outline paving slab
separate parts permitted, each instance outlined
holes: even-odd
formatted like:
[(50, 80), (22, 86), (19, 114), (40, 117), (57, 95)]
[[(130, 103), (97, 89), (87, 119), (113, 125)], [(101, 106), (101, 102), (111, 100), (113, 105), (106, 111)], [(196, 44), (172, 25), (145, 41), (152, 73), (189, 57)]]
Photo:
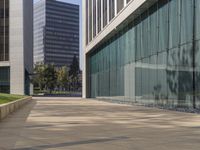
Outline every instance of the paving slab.
[(150, 108), (139, 106), (133, 106), (109, 103), (100, 101), (76, 98), (51, 98), (33, 98), (33, 101), (0, 123), (0, 150), (80, 150), (200, 150), (200, 115)]

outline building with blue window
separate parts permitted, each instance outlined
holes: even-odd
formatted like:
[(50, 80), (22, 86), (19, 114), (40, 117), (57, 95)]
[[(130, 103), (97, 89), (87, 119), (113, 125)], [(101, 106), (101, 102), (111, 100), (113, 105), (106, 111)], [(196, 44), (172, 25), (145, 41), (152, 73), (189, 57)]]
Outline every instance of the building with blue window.
[(85, 63), (83, 79), (83, 96), (93, 98), (132, 103), (137, 103), (170, 107), (177, 107), (200, 108), (200, 14), (200, 0), (85, 0), (83, 12), (84, 22), (84, 37)]
[(33, 66), (33, 0), (0, 0), (0, 93), (5, 93), (18, 94), (22, 95), (30, 93), (30, 74), (32, 74)]
[(71, 4), (59, 1), (53, 0), (40, 0), (34, 4), (34, 63), (53, 64), (58, 67), (71, 65), (74, 56), (79, 59), (79, 5)]

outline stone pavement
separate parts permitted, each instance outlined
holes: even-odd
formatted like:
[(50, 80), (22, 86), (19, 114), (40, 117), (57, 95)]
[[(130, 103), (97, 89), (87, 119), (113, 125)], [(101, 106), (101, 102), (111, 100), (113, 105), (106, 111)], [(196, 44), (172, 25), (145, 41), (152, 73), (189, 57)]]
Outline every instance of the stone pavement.
[(0, 150), (64, 150), (200, 150), (200, 115), (183, 113), (137, 106), (133, 106), (114, 104), (92, 100), (88, 100), (75, 98), (35, 98), (32, 102), (21, 109), (0, 123)]

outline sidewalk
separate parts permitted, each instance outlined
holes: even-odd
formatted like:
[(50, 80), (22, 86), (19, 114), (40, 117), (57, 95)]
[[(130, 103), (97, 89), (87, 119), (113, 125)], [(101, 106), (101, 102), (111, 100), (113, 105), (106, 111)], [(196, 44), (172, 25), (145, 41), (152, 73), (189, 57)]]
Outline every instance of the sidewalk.
[(90, 100), (84, 100), (77, 98), (62, 98), (35, 98), (31, 103), (24, 107), (16, 113), (0, 123), (0, 150), (52, 150), (135, 150), (200, 150), (200, 115), (190, 114), (149, 108), (115, 104)]

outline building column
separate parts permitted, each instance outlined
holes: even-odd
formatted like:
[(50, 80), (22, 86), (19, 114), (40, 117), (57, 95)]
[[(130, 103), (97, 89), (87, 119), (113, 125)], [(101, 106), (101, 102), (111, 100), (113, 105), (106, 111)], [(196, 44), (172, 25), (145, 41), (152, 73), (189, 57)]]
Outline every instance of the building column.
[[(88, 25), (88, 27), (86, 27), (86, 19), (87, 21), (86, 17), (90, 18), (89, 17), (89, 8), (86, 10), (86, 0), (83, 0), (82, 5), (82, 10), (83, 8), (82, 13), (83, 22), (82, 26), (83, 34), (82, 44), (83, 42), (82, 48), (84, 52), (83, 62), (83, 66), (82, 81), (82, 97), (85, 98), (86, 98), (86, 57), (85, 53), (86, 49), (86, 38), (89, 37), (85, 35), (90, 35), (88, 34), (89, 32), (89, 29), (87, 34), (86, 32), (86, 28), (90, 29), (89, 28), (89, 24)], [(86, 16), (86, 12), (87, 10), (88, 12), (88, 16)], [(89, 18), (88, 20), (88, 24), (89, 22)]]
[(110, 14), (109, 10), (110, 6), (109, 0), (107, 0), (107, 25), (109, 22), (110, 18)]
[(114, 12), (115, 16), (113, 17), (117, 16), (117, 0), (114, 0), (114, 4), (115, 2), (114, 7)]
[(124, 8), (127, 4), (127, 0), (124, 0)]
[(10, 0), (9, 3), (9, 28), (10, 30), (9, 35), (9, 39), (10, 59), (10, 93), (13, 94), (17, 94), (24, 95), (25, 76), (24, 63), (24, 48), (23, 33), (24, 35), (23, 28), (23, 0)]

